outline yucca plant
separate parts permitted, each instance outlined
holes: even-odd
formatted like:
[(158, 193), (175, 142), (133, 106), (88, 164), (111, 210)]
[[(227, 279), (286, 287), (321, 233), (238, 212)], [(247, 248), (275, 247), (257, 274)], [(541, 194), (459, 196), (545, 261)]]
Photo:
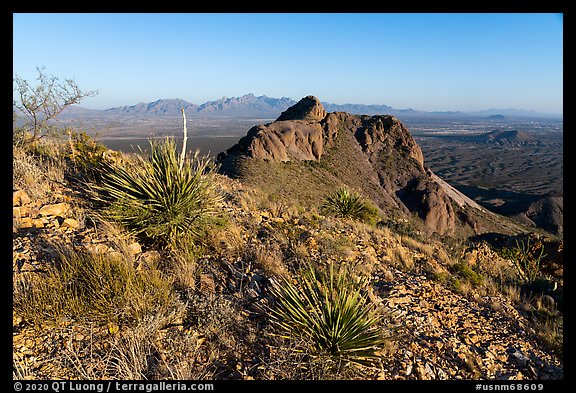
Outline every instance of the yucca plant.
[(377, 325), (381, 322), (381, 317), (376, 311), (374, 304), (369, 302), (366, 290), (368, 283), (365, 279), (355, 279), (346, 267), (335, 268), (332, 264), (328, 269), (319, 271), (309, 266), (296, 277), (296, 281), (292, 282), (288, 279), (283, 279), (281, 283), (273, 282), (271, 289), (276, 301), (275, 307), (269, 310), (273, 324), (282, 332), (282, 337), (311, 343), (311, 354), (324, 354), (362, 364), (370, 364), (377, 356), (376, 352), (386, 339), (381, 333)]
[(341, 218), (348, 218), (356, 220), (363, 221), (374, 224), (378, 216), (378, 209), (374, 206), (366, 201), (357, 193), (348, 191), (346, 188), (341, 188), (333, 194), (327, 197), (324, 202), (323, 207), (327, 212)]
[(110, 218), (123, 224), (129, 231), (167, 245), (173, 237), (186, 233), (199, 233), (203, 225), (216, 211), (220, 198), (214, 187), (211, 176), (214, 170), (212, 162), (207, 156), (200, 158), (198, 149), (191, 159), (181, 157), (179, 161), (173, 139), (167, 138), (161, 142), (150, 141), (151, 152), (149, 158), (144, 158), (144, 154), (136, 156), (136, 163), (128, 166), (116, 165), (108, 162), (103, 165), (101, 171), (101, 184), (96, 187), (100, 192), (101, 199), (109, 204), (105, 214)]

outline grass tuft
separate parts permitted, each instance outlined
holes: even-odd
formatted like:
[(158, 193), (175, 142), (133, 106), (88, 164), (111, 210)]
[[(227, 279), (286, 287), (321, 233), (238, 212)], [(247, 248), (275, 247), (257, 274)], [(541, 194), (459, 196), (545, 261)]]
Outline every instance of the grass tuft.
[(113, 322), (121, 324), (129, 324), (174, 306), (175, 300), (170, 282), (159, 270), (152, 268), (137, 270), (132, 262), (120, 253), (111, 254), (97, 254), (59, 249), (56, 265), (49, 266), (46, 273), (40, 276), (36, 280), (24, 279), (14, 283), (14, 308), (17, 313), (30, 322), (41, 324), (46, 320), (54, 321), (64, 317), (101, 323)]

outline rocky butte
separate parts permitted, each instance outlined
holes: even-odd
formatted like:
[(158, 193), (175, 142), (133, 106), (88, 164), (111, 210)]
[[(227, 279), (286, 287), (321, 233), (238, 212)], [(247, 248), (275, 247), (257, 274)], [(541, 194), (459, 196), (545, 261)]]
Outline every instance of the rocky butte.
[[(465, 228), (471, 235), (485, 232), (496, 223), (497, 218), (433, 174), (431, 170), (425, 167), (423, 154), (407, 128), (393, 115), (354, 115), (344, 112), (327, 112), (315, 96), (307, 96), (281, 114), (274, 122), (252, 127), (237, 144), (218, 156), (222, 173), (253, 183), (272, 183), (270, 176), (283, 177), (283, 170), (297, 171), (301, 181), (293, 195), (297, 197), (307, 187), (318, 188), (318, 194), (329, 193), (331, 185), (345, 186), (358, 190), (375, 203), (386, 217), (419, 217), (427, 229), (442, 235), (451, 234), (459, 228)], [(283, 188), (290, 189), (293, 176), (287, 176)], [(291, 166), (266, 165), (262, 163), (294, 163)], [(314, 176), (316, 181), (305, 181)]]

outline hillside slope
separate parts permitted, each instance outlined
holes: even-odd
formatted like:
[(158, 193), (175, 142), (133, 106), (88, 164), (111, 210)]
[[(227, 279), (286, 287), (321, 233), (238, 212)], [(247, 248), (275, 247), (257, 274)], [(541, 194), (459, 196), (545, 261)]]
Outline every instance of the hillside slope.
[(234, 146), (218, 156), (222, 173), (238, 178), (253, 185), (260, 186), (281, 198), (289, 197), (305, 206), (317, 206), (323, 198), (337, 186), (345, 186), (356, 190), (377, 204), (386, 220), (410, 219), (420, 230), (446, 235), (466, 236), (494, 231), (510, 234), (522, 232), (521, 226), (513, 221), (496, 215), (482, 208), (436, 176), (425, 166), (422, 152), (406, 127), (396, 117), (385, 115), (370, 116), (364, 115), (353, 115), (342, 112), (327, 113), (318, 99), (312, 96), (307, 96), (281, 114), (277, 120), (271, 123), (254, 127)]
[[(353, 166), (362, 149), (359, 144), (345, 156), (333, 154), (341, 143), (356, 143), (353, 135), (342, 132), (320, 161), (251, 161), (247, 170), (267, 170), (270, 192), (218, 174), (209, 178), (221, 198), (216, 216), (197, 237), (180, 239), (169, 247), (160, 247), (144, 235), (136, 236), (118, 223), (104, 219), (100, 205), (81, 188), (88, 173), (79, 165), (92, 155), (68, 142), (28, 152), (14, 149), (13, 208), (13, 379), (227, 380), (344, 379), (452, 379), (538, 380), (563, 378), (562, 341), (562, 245), (539, 237), (512, 236), (498, 249), (470, 242), (445, 244), (437, 239), (423, 240), (401, 227), (378, 226), (323, 214), (316, 209), (307, 209), (277, 196), (300, 183), (301, 200), (320, 196), (304, 186), (318, 182), (332, 191), (340, 182), (337, 176), (357, 177), (358, 186), (372, 185), (376, 192), (383, 188), (377, 175), (368, 181), (353, 172), (345, 172), (347, 164), (354, 170), (373, 168), (368, 158)], [(278, 303), (271, 289), (274, 283), (295, 281), (307, 264), (319, 269), (334, 266), (348, 267), (355, 278), (367, 280), (366, 298), (381, 318), (377, 328), (387, 339), (372, 365), (354, 365), (315, 351), (309, 341), (286, 339), (272, 322), (270, 312)], [(539, 286), (531, 289), (524, 280), (508, 247), (526, 242), (545, 250)], [(119, 166), (137, 170), (133, 156), (107, 151), (102, 157)], [(342, 160), (346, 163), (330, 170), (322, 167), (329, 164)], [(399, 202), (389, 193), (390, 200), (381, 199), (382, 206)], [(542, 283), (555, 285), (542, 290)], [(77, 286), (79, 292), (66, 292)]]

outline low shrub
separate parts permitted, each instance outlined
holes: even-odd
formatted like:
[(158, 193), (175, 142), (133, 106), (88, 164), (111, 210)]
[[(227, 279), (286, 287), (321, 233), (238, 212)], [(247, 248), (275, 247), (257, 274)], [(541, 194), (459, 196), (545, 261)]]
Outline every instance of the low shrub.
[(89, 178), (93, 178), (99, 174), (99, 169), (103, 164), (105, 160), (105, 154), (107, 148), (93, 139), (84, 132), (70, 132), (68, 134), (69, 139), (68, 144), (68, 148), (65, 154), (66, 158), (69, 158), (74, 164), (76, 169), (87, 175)]
[(450, 267), (450, 270), (457, 275), (471, 283), (476, 287), (481, 285), (483, 283), (483, 279), (482, 275), (473, 270), (467, 263), (463, 262), (459, 262)]

